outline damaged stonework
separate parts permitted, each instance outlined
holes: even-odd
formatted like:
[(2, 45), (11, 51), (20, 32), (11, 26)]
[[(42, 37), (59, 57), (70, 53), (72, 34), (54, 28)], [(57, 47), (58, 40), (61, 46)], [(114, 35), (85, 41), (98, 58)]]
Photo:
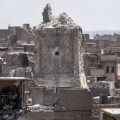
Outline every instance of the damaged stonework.
[[(52, 10), (49, 4), (47, 4), (43, 12), (43, 21), (38, 27), (34, 29), (36, 38), (35, 43), (35, 48), (34, 53), (27, 52), (21, 51), (14, 52), (15, 49), (13, 44), (15, 40), (15, 45), (19, 45), (18, 43), (23, 39), (17, 39), (17, 43), (15, 39), (12, 39), (11, 40), (11, 45), (13, 45), (14, 49), (9, 52), (5, 55), (6, 61), (5, 67), (3, 63), (3, 68), (10, 69), (10, 70), (6, 76), (0, 84), (0, 92), (2, 113), (1, 114), (2, 118), (0, 120), (15, 120), (19, 119), (20, 120), (91, 120), (92, 112), (91, 113), (92, 104), (92, 100), (90, 92), (88, 89), (84, 72), (83, 54), (82, 37), (82, 28), (75, 24), (71, 18), (65, 13), (61, 14), (57, 17), (52, 16)], [(18, 113), (22, 116), (15, 118), (19, 114), (16, 114), (17, 110), (14, 111), (15, 108), (18, 109)], [(30, 81), (26, 81), (27, 77), (33, 80)], [(6, 114), (6, 106), (11, 112), (7, 111)], [(22, 29), (19, 27), (18, 31)], [(25, 25), (26, 27), (30, 25)], [(33, 71), (33, 76), (31, 75)], [(7, 76), (12, 76), (10, 78)]]
[[(44, 79), (42, 80), (44, 81), (50, 81), (54, 83), (49, 83), (49, 85), (55, 86), (59, 86), (59, 82), (61, 84), (63, 79), (63, 82), (66, 82), (70, 80), (74, 83), (74, 80), (78, 78), (79, 76), (79, 59), (78, 52), (79, 47), (78, 45), (80, 41), (79, 40), (79, 28), (75, 27), (77, 28), (66, 29), (68, 28), (58, 28), (60, 29), (54, 28), (47, 28), (43, 30), (43, 29), (38, 30), (37, 37), (38, 35), (38, 39), (36, 42), (36, 48), (35, 46), (36, 51), (35, 56), (36, 60), (35, 65), (35, 74), (34, 72), (35, 77)], [(64, 86), (65, 83), (64, 83), (60, 86)]]
[(1, 76), (12, 77), (23, 77), (32, 78), (33, 74), (32, 76), (33, 71), (32, 73), (34, 65), (34, 54), (31, 52), (9, 52), (5, 54), (2, 56), (4, 58), (5, 62), (3, 60), (1, 71)]
[[(87, 88), (87, 86), (83, 67), (84, 67), (83, 63), (82, 54), (82, 29), (74, 23), (72, 19), (65, 13), (61, 13), (58, 17), (53, 17), (52, 19), (47, 22), (42, 22), (35, 30), (36, 37), (35, 46), (35, 56), (36, 60), (35, 64), (34, 77), (38, 79), (41, 83), (48, 85), (46, 86), (55, 87), (80, 87)], [(48, 13), (51, 9), (49, 5), (47, 5), (45, 10), (48, 9)], [(43, 20), (45, 16), (43, 13)]]
[(44, 9), (43, 14), (42, 12), (44, 22), (50, 22), (52, 18), (52, 10), (50, 6), (50, 4), (47, 4), (45, 8)]
[[(30, 28), (29, 24), (23, 24), (23, 27), (19, 27), (21, 26), (17, 27), (18, 26), (13, 27), (11, 27), (7, 28), (14, 31), (14, 33), (8, 36), (8, 44), (7, 42), (8, 46), (6, 47), (8, 47), (10, 51), (14, 51), (15, 50), (16, 52), (16, 48), (23, 47), (25, 47), (22, 45), (27, 44), (32, 44), (30, 43), (34, 42), (35, 37), (31, 29)], [(24, 48), (23, 49), (24, 51)]]
[[(43, 22), (39, 24), (38, 29), (42, 28), (40, 29), (45, 28), (53, 28), (68, 27), (68, 28), (71, 27), (76, 27), (77, 26), (74, 22), (65, 12), (61, 13), (58, 17), (54, 16), (52, 16), (52, 10), (50, 6), (50, 4), (47, 4), (42, 14), (43, 16)], [(80, 32), (82, 30), (80, 27)]]
[[(32, 119), (39, 120), (91, 120), (92, 112), (91, 113), (92, 104), (92, 100), (90, 92), (87, 88), (86, 78), (84, 72), (83, 53), (82, 55), (83, 50), (82, 45), (82, 30), (79, 26), (75, 25), (72, 19), (68, 17), (69, 16), (65, 13), (62, 14), (58, 17), (52, 17), (52, 19), (48, 19), (49, 17), (49, 9), (51, 13), (51, 9), (49, 5), (47, 5), (44, 11), (48, 13), (44, 13), (43, 14), (43, 20), (44, 20), (35, 30), (35, 34), (36, 38), (35, 43), (35, 61), (34, 76), (33, 78), (35, 82), (36, 86), (30, 87), (30, 97), (32, 101), (32, 105), (28, 106), (27, 109), (27, 113), (23, 115), (21, 120), (34, 120)], [(47, 14), (46, 23), (45, 20), (46, 14)], [(45, 10), (47, 9), (48, 11)]]
[[(91, 115), (92, 101), (91, 97), (90, 92), (87, 91), (87, 89), (66, 88), (53, 88), (51, 89), (43, 87), (37, 87), (35, 88), (31, 88), (32, 100), (33, 105), (32, 106), (28, 106), (28, 112), (24, 115), (22, 120), (34, 120), (32, 119), (39, 120), (57, 120), (55, 119), (62, 120), (76, 120), (74, 119), (83, 120), (91, 120)], [(39, 93), (37, 97), (36, 99), (35, 93), (36, 94)], [(88, 99), (85, 99), (86, 98)]]

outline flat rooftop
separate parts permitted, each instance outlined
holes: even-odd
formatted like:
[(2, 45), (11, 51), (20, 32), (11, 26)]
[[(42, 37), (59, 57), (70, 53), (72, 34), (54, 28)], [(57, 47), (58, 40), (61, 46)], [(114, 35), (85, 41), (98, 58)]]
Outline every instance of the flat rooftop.
[(32, 52), (22, 52), (24, 51), (20, 52), (22, 51), (16, 51), (18, 52), (14, 51), (13, 52), (9, 52), (7, 53), (8, 55), (19, 54), (35, 54)]
[(0, 77), (0, 81), (24, 81), (29, 80), (29, 78), (23, 77)]
[(120, 108), (104, 108), (106, 109), (102, 109), (102, 111), (111, 116), (120, 116)]

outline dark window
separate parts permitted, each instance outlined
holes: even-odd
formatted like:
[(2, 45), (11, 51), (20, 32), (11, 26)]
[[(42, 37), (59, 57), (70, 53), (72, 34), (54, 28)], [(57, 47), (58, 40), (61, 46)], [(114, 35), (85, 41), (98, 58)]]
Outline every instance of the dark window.
[(101, 65), (102, 70), (103, 69), (103, 65)]
[(29, 65), (29, 61), (27, 55), (28, 54), (21, 54), (21, 61), (22, 67), (28, 67)]
[(107, 73), (111, 72), (109, 70), (109, 66), (106, 66), (106, 73)]
[(118, 61), (116, 62), (120, 64), (120, 61)]
[(114, 73), (114, 66), (111, 66), (111, 73)]
[(59, 56), (59, 51), (56, 51), (55, 54), (57, 56)]
[(97, 82), (102, 81), (106, 81), (106, 77), (102, 76), (104, 77), (97, 77)]

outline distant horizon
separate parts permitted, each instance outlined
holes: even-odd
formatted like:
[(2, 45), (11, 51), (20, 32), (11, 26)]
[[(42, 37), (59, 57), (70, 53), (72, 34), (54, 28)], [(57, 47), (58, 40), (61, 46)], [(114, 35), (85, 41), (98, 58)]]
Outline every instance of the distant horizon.
[[(106, 32), (104, 31), (108, 32), (111, 31), (112, 32), (117, 31), (115, 32), (120, 31), (120, 29), (112, 29), (114, 30), (110, 29), (98, 29), (94, 30), (92, 29), (88, 30), (85, 30), (83, 27), (82, 29), (84, 30), (82, 31), (89, 32), (95, 32), (93, 31), (97, 32), (101, 31), (99, 32), (103, 31)], [(13, 25), (9, 24), (8, 26), (1, 28), (0, 29), (8, 29), (9, 26), (14, 27), (18, 26), (22, 27), (23, 25), (24, 24), (29, 24), (30, 24), (30, 28), (31, 27), (34, 28), (32, 27), (37, 26), (35, 25), (31, 26), (32, 25), (30, 23), (24, 23), (22, 24), (20, 25)], [(82, 26), (78, 25), (79, 26), (81, 27)], [(38, 23), (38, 25), (39, 25), (39, 24)]]

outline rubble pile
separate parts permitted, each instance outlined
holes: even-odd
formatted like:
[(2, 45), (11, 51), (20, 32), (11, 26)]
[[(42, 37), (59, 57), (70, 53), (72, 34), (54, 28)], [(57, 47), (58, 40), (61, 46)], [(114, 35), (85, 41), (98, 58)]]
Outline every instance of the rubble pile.
[(36, 112), (50, 112), (51, 111), (52, 112), (53, 111), (53, 107), (51, 106), (47, 106), (36, 104), (37, 105), (29, 106), (28, 105), (27, 111)]
[(23, 111), (22, 110), (16, 111), (18, 110), (6, 110), (5, 108), (5, 110), (1, 112), (0, 110), (0, 120), (17, 120), (23, 115)]
[(11, 87), (3, 88), (3, 89), (0, 94), (0, 109), (2, 109), (7, 106), (9, 106), (9, 108), (15, 109), (19, 108), (20, 104), (20, 98), (18, 90), (19, 89), (15, 86), (9, 86)]
[(20, 108), (20, 96), (18, 90), (19, 88), (15, 86), (8, 86), (10, 87), (6, 87), (1, 90), (0, 95), (0, 120), (12, 120), (14, 118), (18, 118), (18, 116), (20, 116), (22, 112), (21, 110), (17, 111), (18, 110), (15, 110)]
[(81, 55), (79, 56), (80, 60), (80, 64), (79, 62), (80, 66), (80, 70), (79, 77), (81, 78), (79, 78), (81, 85), (82, 88), (86, 88), (89, 89), (87, 83), (86, 82), (86, 78), (84, 68), (84, 61), (83, 56), (84, 54), (82, 48), (81, 51)]
[(109, 83), (107, 82), (95, 82), (93, 83), (89, 83), (89, 88), (104, 88), (109, 89)]
[(60, 23), (63, 25), (69, 25), (70, 26), (75, 25), (75, 24), (71, 18), (64, 12), (58, 16), (60, 17), (58, 18)]
[(52, 28), (57, 27), (55, 28), (64, 27), (75, 27), (76, 26), (72, 19), (64, 12), (57, 17), (52, 16), (52, 10), (49, 4), (48, 3), (44, 9), (43, 14), (42, 12), (43, 18), (44, 21), (37, 27), (42, 28)]
[(65, 12), (61, 14), (60, 13), (59, 17), (57, 17), (55, 18), (54, 16), (50, 22), (44, 23), (44, 22), (39, 25), (39, 28), (52, 28), (57, 27), (55, 28), (59, 27), (57, 28), (62, 27), (74, 27), (75, 25), (73, 21), (69, 16), (68, 18), (68, 16)]

